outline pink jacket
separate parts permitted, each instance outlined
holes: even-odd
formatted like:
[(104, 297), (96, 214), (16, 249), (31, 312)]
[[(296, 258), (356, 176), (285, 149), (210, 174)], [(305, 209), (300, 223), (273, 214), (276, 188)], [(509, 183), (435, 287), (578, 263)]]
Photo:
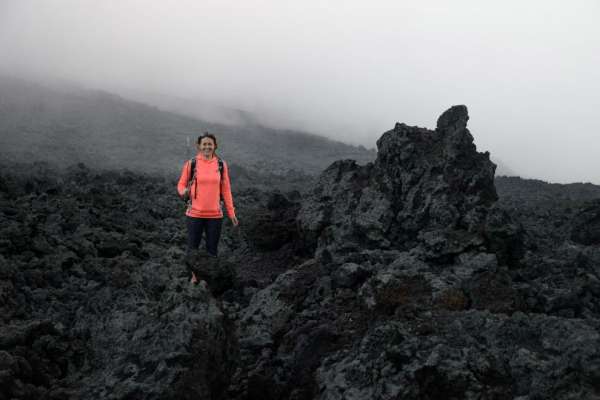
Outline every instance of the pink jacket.
[[(220, 202), (221, 194), (224, 201), (227, 214), (230, 218), (234, 217), (235, 213), (231, 191), (229, 174), (227, 165), (223, 160), (223, 178), (220, 177), (217, 157), (213, 156), (211, 160), (204, 159), (201, 155), (196, 155), (196, 173), (191, 185), (190, 190), (191, 207), (187, 207), (186, 216), (201, 218), (223, 218), (223, 213)], [(177, 188), (179, 195), (182, 196), (190, 178), (190, 159), (184, 164)]]

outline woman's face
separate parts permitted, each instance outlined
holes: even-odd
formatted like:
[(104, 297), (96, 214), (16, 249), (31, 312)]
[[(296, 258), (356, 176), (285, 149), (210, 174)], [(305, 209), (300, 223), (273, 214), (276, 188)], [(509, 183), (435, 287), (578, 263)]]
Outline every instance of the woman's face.
[(198, 144), (198, 150), (206, 157), (212, 157), (214, 154), (215, 149), (215, 145), (212, 139), (208, 137), (204, 137), (206, 138), (202, 138), (200, 144)]

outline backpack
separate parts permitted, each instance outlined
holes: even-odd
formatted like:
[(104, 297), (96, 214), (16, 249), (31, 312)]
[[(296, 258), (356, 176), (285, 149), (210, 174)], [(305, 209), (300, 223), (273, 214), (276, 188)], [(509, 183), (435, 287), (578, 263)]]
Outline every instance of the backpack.
[[(196, 167), (196, 161), (195, 157), (189, 160), (190, 167), (190, 171), (189, 178), (187, 186), (189, 188), (191, 188), (192, 181), (193, 181), (195, 177)], [(220, 176), (220, 184), (222, 184), (223, 174), (224, 163), (222, 159), (218, 157), (218, 169)], [(195, 188), (195, 194), (194, 198), (196, 197), (197, 191), (197, 185)], [(191, 198), (190, 201), (191, 203)]]

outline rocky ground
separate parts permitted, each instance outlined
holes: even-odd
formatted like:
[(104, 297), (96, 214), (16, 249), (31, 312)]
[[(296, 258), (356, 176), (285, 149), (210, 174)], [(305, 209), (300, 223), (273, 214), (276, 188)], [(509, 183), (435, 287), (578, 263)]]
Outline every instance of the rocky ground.
[[(435, 131), (398, 124), (379, 139), (377, 160), (363, 167), (347, 159), (334, 163), (313, 182), (279, 189), (239, 184), (234, 194), (241, 224), (237, 229), (225, 224), (219, 260), (184, 255), (183, 206), (175, 195), (174, 181), (131, 172), (97, 172), (79, 164), (58, 175), (43, 164), (4, 166), (0, 179), (0, 399), (193, 399), (600, 399), (600, 188), (592, 185), (555, 185), (512, 178), (494, 178), (494, 167), (486, 153), (478, 153), (467, 127), (467, 109), (459, 105), (442, 114)], [(190, 285), (188, 267), (206, 271), (201, 285)]]

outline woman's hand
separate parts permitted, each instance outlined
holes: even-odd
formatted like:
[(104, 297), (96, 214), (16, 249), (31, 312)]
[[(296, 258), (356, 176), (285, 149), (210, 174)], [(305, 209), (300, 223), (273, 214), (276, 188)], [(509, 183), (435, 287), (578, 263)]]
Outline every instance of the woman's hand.
[(238, 226), (239, 224), (239, 222), (236, 216), (232, 216), (234, 217), (230, 217), (231, 223), (232, 221), (233, 226)]

